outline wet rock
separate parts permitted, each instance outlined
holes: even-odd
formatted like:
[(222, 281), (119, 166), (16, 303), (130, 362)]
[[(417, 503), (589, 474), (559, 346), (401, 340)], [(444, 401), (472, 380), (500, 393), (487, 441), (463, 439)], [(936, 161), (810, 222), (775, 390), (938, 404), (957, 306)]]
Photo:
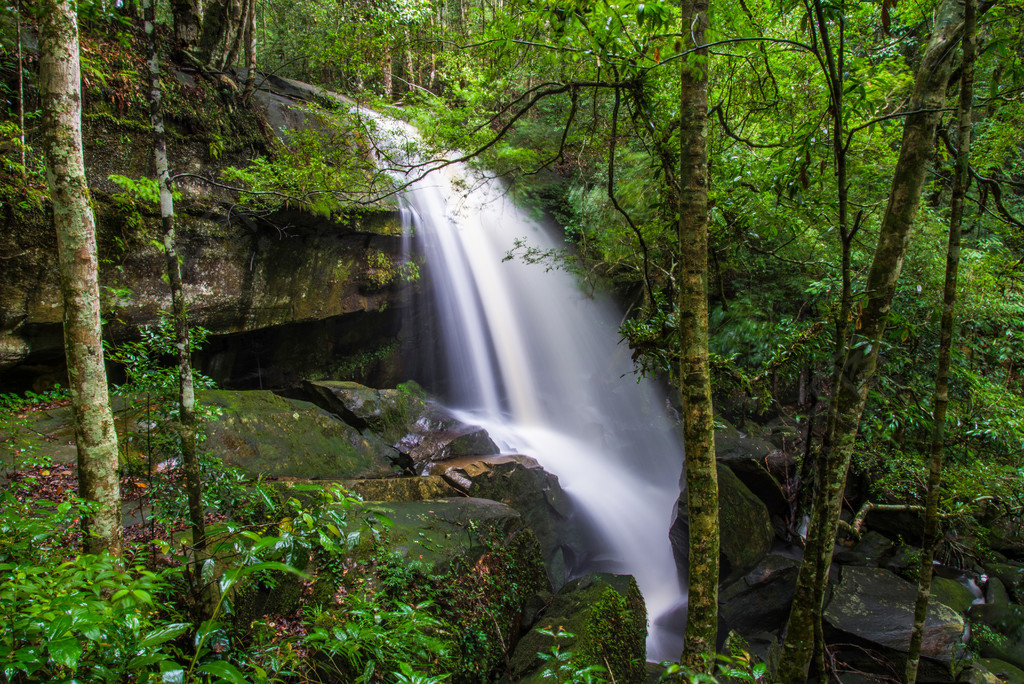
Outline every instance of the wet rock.
[[(774, 539), (774, 535), (766, 506), (729, 468), (719, 463), (717, 467), (719, 490), (720, 558), (720, 583), (724, 585), (735, 581), (754, 568), (757, 564), (770, 550)], [(679, 499), (677, 517), (670, 529), (669, 536), (678, 567), (685, 573), (688, 556), (688, 519), (686, 513), (685, 495)]]
[(502, 502), (519, 511), (540, 543), (548, 576), (556, 590), (568, 580), (575, 561), (582, 555), (581, 539), (583, 532), (575, 516), (573, 503), (562, 489), (556, 476), (546, 471), (533, 459), (526, 455), (502, 455), (460, 458), (429, 464), (423, 472), (438, 475), (464, 494)]
[(788, 617), (800, 563), (796, 559), (776, 554), (769, 554), (752, 570), (743, 577), (722, 589), (719, 595), (719, 611), (727, 629), (733, 630), (745, 636), (767, 630), (771, 631), (783, 626)]
[[(972, 672), (968, 673), (967, 681), (972, 683), (985, 684), (1024, 684), (1024, 670), (1004, 661), (993, 658), (980, 658), (973, 661), (971, 668)], [(973, 673), (977, 671), (977, 676)]]
[(871, 530), (864, 534), (862, 538), (851, 548), (837, 551), (834, 555), (835, 562), (848, 565), (869, 566), (876, 566), (883, 557), (893, 549), (893, 542), (877, 532)]
[(268, 391), (235, 392), (219, 390), (202, 392), (198, 401), (220, 409), (220, 416), (207, 424), (207, 440), (203, 447), (213, 451), (227, 462), (254, 476), (262, 475), (277, 478), (330, 479), (382, 477), (396, 472), (397, 451), (372, 435), (364, 435), (333, 415), (308, 402), (282, 398)]
[(497, 454), (501, 451), (482, 428), (461, 422), (447, 409), (414, 393), (400, 390), (377, 390), (351, 382), (320, 381), (304, 383), (304, 388), (322, 408), (334, 413), (359, 430), (370, 430), (378, 434), (406, 457), (408, 466), (421, 473), (428, 463), (463, 457)]
[(344, 482), (345, 487), (365, 500), (370, 501), (393, 502), (430, 500), (456, 496), (460, 493), (441, 477), (431, 476), (408, 476), (377, 479), (348, 480)]
[(735, 474), (758, 498), (762, 500), (772, 515), (785, 516), (788, 512), (789, 506), (778, 480), (769, 472), (768, 463), (783, 457), (774, 445), (758, 437), (741, 432), (727, 421), (716, 416), (716, 423), (722, 426), (715, 430), (715, 448), (717, 460), (727, 465)]
[(1010, 599), (1019, 604), (1024, 604), (1024, 565), (1010, 562), (985, 563), (985, 572), (991, 577), (996, 577), (1002, 582), (1010, 596)]
[(985, 587), (985, 597), (986, 603), (1011, 603), (1011, 598), (1003, 582), (997, 577), (989, 577)]
[[(1005, 661), (1018, 668), (1024, 669), (1024, 607), (1011, 604), (979, 604), (971, 607), (969, 614), (971, 624), (975, 626), (971, 644), (982, 656)], [(988, 629), (978, 630), (977, 625), (981, 625)]]
[(318, 406), (336, 415), (358, 430), (371, 430), (385, 441), (396, 442), (409, 431), (409, 425), (416, 422), (425, 411), (426, 400), (411, 393), (395, 389), (374, 389), (354, 382), (340, 381), (304, 381), (301, 386)]
[(967, 614), (976, 598), (972, 591), (961, 583), (955, 580), (939, 576), (933, 576), (931, 590), (932, 599), (936, 600), (961, 614)]
[[(615, 682), (643, 682), (646, 678), (646, 611), (643, 599), (633, 577), (601, 573), (587, 575), (568, 583), (559, 591), (532, 630), (521, 639), (513, 654), (510, 665), (512, 681), (534, 684), (551, 680), (543, 677), (547, 663), (537, 655), (557, 646), (561, 652), (571, 652), (572, 656), (565, 665), (568, 669), (580, 669), (593, 665), (609, 668)], [(560, 639), (540, 632), (542, 630), (563, 634)], [(562, 676), (554, 681), (569, 681)]]
[[(824, 620), (836, 630), (893, 651), (906, 653), (909, 645), (912, 623), (912, 612), (918, 588), (885, 569), (853, 566), (845, 566), (840, 569), (840, 580), (824, 613)], [(954, 647), (961, 642), (965, 626), (964, 619), (952, 609), (938, 602), (930, 602), (925, 627), (922, 656), (945, 662), (951, 661)]]

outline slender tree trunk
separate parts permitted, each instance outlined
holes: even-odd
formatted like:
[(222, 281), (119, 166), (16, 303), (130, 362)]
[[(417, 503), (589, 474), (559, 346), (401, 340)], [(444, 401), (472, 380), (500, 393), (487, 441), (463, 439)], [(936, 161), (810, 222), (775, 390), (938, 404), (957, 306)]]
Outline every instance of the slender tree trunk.
[(414, 92), (418, 83), (418, 75), (415, 70), (414, 65), (411, 36), (409, 28), (405, 27), (404, 31), (405, 45), (404, 53), (405, 63), (405, 69), (408, 81), (407, 88), (409, 92)]
[(242, 26), (242, 0), (213, 0), (203, 15), (202, 28), (199, 45), (199, 58), (207, 68), (213, 71), (222, 71), (233, 63), (233, 55), (237, 55), (237, 47)]
[(246, 80), (244, 90), (244, 98), (249, 99), (253, 94), (255, 86), (256, 44), (256, 0), (248, 0), (247, 18), (245, 32), (245, 48)]
[[(681, 270), (679, 281), (680, 386), (683, 411), (686, 460), (687, 505), (689, 520), (689, 605), (682, 663), (701, 671), (711, 672), (716, 644), (719, 565), (718, 490), (708, 348), (707, 273), (708, 269), (707, 192), (707, 151), (708, 49), (699, 49), (681, 62), (681, 159), (679, 183), (679, 239)], [(684, 0), (682, 16), (684, 35), (691, 35), (698, 46), (703, 44), (708, 22), (708, 0)]]
[(958, 0), (943, 0), (937, 12), (936, 23), (917, 77), (913, 95), (907, 109), (912, 112), (905, 121), (903, 139), (889, 198), (867, 282), (867, 301), (858, 318), (855, 334), (833, 393), (822, 451), (822, 466), (813, 505), (807, 544), (798, 577), (783, 650), (779, 674), (783, 684), (805, 684), (812, 653), (816, 621), (820, 619), (825, 581), (833, 550), (847, 473), (870, 383), (876, 367), (880, 341), (885, 327), (934, 145), (934, 136), (951, 69), (951, 45), (957, 41), (963, 28)]
[(974, 69), (976, 50), (976, 0), (965, 0), (965, 13), (962, 46), (961, 86), (959, 100), (959, 134), (955, 176), (951, 202), (951, 211), (934, 402), (933, 422), (925, 512), (925, 527), (919, 575), (919, 589), (915, 605), (914, 620), (904, 681), (912, 684), (916, 679), (930, 594), (938, 526), (938, 508), (943, 460), (943, 447), (948, 399), (951, 353), (964, 200), (969, 177)]
[(18, 91), (19, 105), (18, 109), (19, 121), (19, 149), (22, 181), (26, 180), (26, 163), (25, 132), (24, 113), (25, 109), (24, 102), (24, 71), (21, 28), (21, 1), (19, 0), (16, 13), (17, 51), (18, 81)]
[(383, 88), (385, 99), (391, 99), (393, 91), (393, 59), (391, 42), (387, 41), (381, 63), (382, 68)]
[(82, 517), (85, 551), (96, 553), (105, 550), (120, 556), (122, 548), (122, 519), (119, 487), (117, 439), (109, 403), (102, 345), (95, 226), (85, 174), (81, 134), (81, 99), (78, 31), (75, 8), (69, 0), (40, 0), (40, 66), (39, 83), (43, 112), (43, 145), (57, 237), (64, 313), (64, 340), (78, 452), (78, 488), (80, 497), (99, 506), (95, 512)]
[(150, 114), (153, 131), (154, 157), (160, 196), (160, 206), (163, 234), (162, 241), (165, 253), (168, 278), (172, 297), (172, 307), (178, 355), (179, 395), (179, 429), (186, 486), (189, 504), (189, 514), (197, 560), (201, 558), (205, 549), (205, 527), (200, 468), (197, 454), (196, 435), (195, 401), (188, 326), (179, 258), (176, 250), (174, 204), (166, 148), (166, 141), (162, 111), (162, 91), (158, 48), (155, 33), (155, 0), (145, 0), (145, 30), (149, 39), (150, 103)]

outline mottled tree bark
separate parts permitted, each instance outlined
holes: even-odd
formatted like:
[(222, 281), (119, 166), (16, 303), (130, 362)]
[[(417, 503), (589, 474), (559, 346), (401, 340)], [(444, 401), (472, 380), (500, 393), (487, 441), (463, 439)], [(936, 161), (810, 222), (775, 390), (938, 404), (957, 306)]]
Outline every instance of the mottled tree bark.
[[(689, 520), (689, 607), (682, 662), (698, 671), (711, 672), (716, 643), (719, 564), (718, 491), (714, 444), (714, 427), (708, 347), (707, 271), (708, 267), (707, 194), (708, 176), (706, 138), (708, 87), (708, 49), (698, 49), (681, 62), (681, 92), (679, 206), (678, 234), (681, 269), (679, 280), (680, 387), (683, 411), (686, 460), (687, 505)], [(684, 0), (682, 15), (683, 33), (699, 46), (703, 44), (708, 21), (708, 0)]]
[(170, 5), (173, 17), (174, 34), (182, 49), (189, 50), (194, 49), (199, 41), (201, 33), (201, 15), (200, 4), (198, 0), (170, 0)]
[(959, 0), (943, 0), (937, 11), (935, 25), (917, 76), (904, 127), (902, 144), (867, 283), (867, 300), (858, 318), (856, 329), (833, 395), (822, 453), (821, 479), (815, 492), (807, 544), (797, 581), (778, 675), (784, 684), (803, 684), (806, 680), (813, 650), (815, 625), (821, 614), (825, 580), (832, 557), (846, 477), (869, 387), (877, 362), (879, 345), (888, 317), (926, 174), (933, 156), (934, 137), (951, 69), (952, 49), (963, 28)]
[(246, 13), (245, 36), (244, 40), (245, 50), (246, 78), (244, 90), (244, 96), (247, 100), (252, 97), (255, 87), (256, 43), (256, 4), (255, 0), (248, 0), (248, 5)]
[(951, 353), (964, 200), (969, 179), (974, 68), (976, 52), (976, 0), (965, 0), (965, 10), (962, 46), (961, 84), (958, 109), (959, 130), (955, 177), (951, 200), (951, 209), (934, 400), (933, 419), (925, 511), (925, 526), (919, 574), (919, 586), (914, 613), (914, 621), (905, 673), (905, 681), (910, 684), (916, 681), (931, 587), (938, 526), (938, 508), (943, 462), (943, 448), (949, 387)]
[(166, 259), (166, 266), (172, 298), (172, 308), (178, 357), (179, 401), (179, 430), (186, 487), (189, 504), (189, 514), (196, 557), (200, 559), (205, 548), (205, 528), (200, 467), (197, 454), (196, 437), (195, 399), (190, 352), (190, 341), (179, 257), (176, 250), (174, 204), (166, 147), (166, 141), (162, 111), (162, 90), (158, 48), (155, 33), (155, 0), (145, 0), (145, 30), (149, 40), (150, 114), (153, 133), (155, 167), (159, 186), (161, 219), (163, 232), (162, 241)]
[(39, 7), (39, 83), (43, 112), (43, 146), (57, 238), (64, 314), (64, 340), (78, 452), (78, 488), (80, 497), (98, 506), (94, 514), (82, 516), (85, 551), (95, 553), (106, 550), (119, 556), (122, 549), (122, 526), (118, 471), (118, 446), (109, 401), (102, 345), (95, 226), (85, 174), (81, 134), (81, 100), (78, 30), (75, 10), (70, 0), (41, 0)]
[(385, 99), (391, 99), (393, 95), (393, 58), (390, 40), (387, 42), (381, 62), (383, 86), (383, 94)]
[(244, 0), (213, 0), (203, 15), (202, 28), (199, 45), (199, 60), (211, 71), (222, 71), (232, 64), (236, 55), (240, 41), (240, 35), (243, 31), (243, 13)]

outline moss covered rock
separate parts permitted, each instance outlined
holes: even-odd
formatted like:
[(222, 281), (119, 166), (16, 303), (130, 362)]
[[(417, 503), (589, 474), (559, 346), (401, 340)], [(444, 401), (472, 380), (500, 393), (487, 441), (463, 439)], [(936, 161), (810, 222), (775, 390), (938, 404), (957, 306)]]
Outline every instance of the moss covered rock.
[(487, 681), (503, 669), (520, 631), (520, 621), (530, 598), (549, 589), (537, 540), (514, 509), (497, 502), (469, 497), (427, 501), (388, 503), (366, 502), (352, 508), (354, 517), (376, 524), (388, 520), (377, 542), (366, 536), (353, 555), (353, 570), (346, 575), (347, 592), (368, 588), (390, 600), (413, 604), (430, 601), (435, 614), (449, 625), (456, 652), (450, 681), (471, 684)]
[[(724, 585), (739, 579), (755, 567), (770, 550), (774, 541), (774, 534), (766, 505), (726, 466), (721, 463), (717, 465), (719, 493), (720, 561), (720, 583)], [(688, 521), (685, 494), (678, 501), (678, 515), (670, 530), (670, 540), (678, 567), (684, 572), (688, 563)]]
[(974, 649), (984, 657), (995, 658), (1009, 663), (1018, 668), (1024, 669), (1024, 607), (1011, 604), (979, 604), (970, 608), (969, 617), (974, 629), (971, 642)]
[[(888, 570), (868, 567), (846, 566), (841, 568), (840, 579), (824, 612), (824, 621), (837, 631), (863, 639), (889, 651), (904, 653), (908, 650), (912, 625), (912, 614), (917, 588)], [(937, 601), (930, 601), (921, 652), (925, 657), (948, 663), (953, 656), (955, 646), (960, 643), (964, 633), (965, 621), (959, 613)]]
[(332, 415), (310, 403), (281, 397), (269, 391), (234, 392), (228, 391), (201, 392), (200, 401), (220, 409), (220, 416), (208, 424), (205, 448), (212, 450), (225, 461), (253, 475), (310, 479), (328, 479), (382, 477), (396, 472), (394, 449), (371, 435), (364, 435)]
[(360, 430), (370, 430), (395, 447), (404, 456), (407, 467), (429, 474), (429, 463), (464, 457), (497, 454), (500, 450), (485, 431), (480, 427), (463, 423), (448, 410), (435, 402), (427, 400), (417, 392), (392, 389), (376, 390), (353, 382), (317, 381), (304, 383), (304, 389), (316, 403)]
[[(615, 682), (632, 683), (645, 681), (646, 627), (646, 611), (643, 599), (633, 577), (601, 573), (588, 575), (566, 584), (557, 594), (531, 631), (520, 640), (511, 662), (512, 679), (530, 683), (548, 681), (575, 682), (573, 673), (589, 666), (608, 667)], [(546, 661), (537, 654), (546, 653), (557, 647), (561, 653), (571, 652), (572, 656), (561, 671), (556, 671), (556, 679), (545, 678)]]
[(498, 455), (447, 460), (431, 465), (428, 471), (439, 475), (460, 491), (471, 496), (499, 501), (510, 506), (519, 512), (540, 543), (548, 576), (557, 590), (568, 580), (573, 561), (581, 556), (583, 530), (575, 517), (572, 501), (562, 489), (556, 476), (546, 471), (531, 457), (520, 455), (502, 454)]

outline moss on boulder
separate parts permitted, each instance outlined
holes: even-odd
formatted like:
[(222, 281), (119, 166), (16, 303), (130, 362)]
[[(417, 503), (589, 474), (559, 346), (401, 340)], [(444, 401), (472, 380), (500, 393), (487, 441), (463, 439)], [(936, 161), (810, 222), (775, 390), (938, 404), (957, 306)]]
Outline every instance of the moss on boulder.
[(555, 682), (573, 682), (571, 672), (594, 665), (609, 668), (614, 681), (626, 683), (643, 682), (645, 678), (646, 630), (646, 611), (643, 599), (634, 579), (628, 576), (599, 573), (588, 575), (568, 583), (561, 589), (530, 632), (521, 639), (510, 664), (513, 681), (536, 682), (551, 681), (544, 676), (545, 662), (537, 653), (546, 653), (556, 647), (562, 652), (572, 652), (566, 672), (559, 672)]
[(281, 397), (269, 391), (234, 392), (220, 390), (201, 393), (200, 401), (220, 409), (220, 416), (207, 425), (208, 437), (204, 447), (213, 451), (225, 461), (255, 476), (313, 479), (329, 479), (382, 477), (396, 472), (394, 449), (372, 435), (364, 435), (332, 415), (310, 403)]

